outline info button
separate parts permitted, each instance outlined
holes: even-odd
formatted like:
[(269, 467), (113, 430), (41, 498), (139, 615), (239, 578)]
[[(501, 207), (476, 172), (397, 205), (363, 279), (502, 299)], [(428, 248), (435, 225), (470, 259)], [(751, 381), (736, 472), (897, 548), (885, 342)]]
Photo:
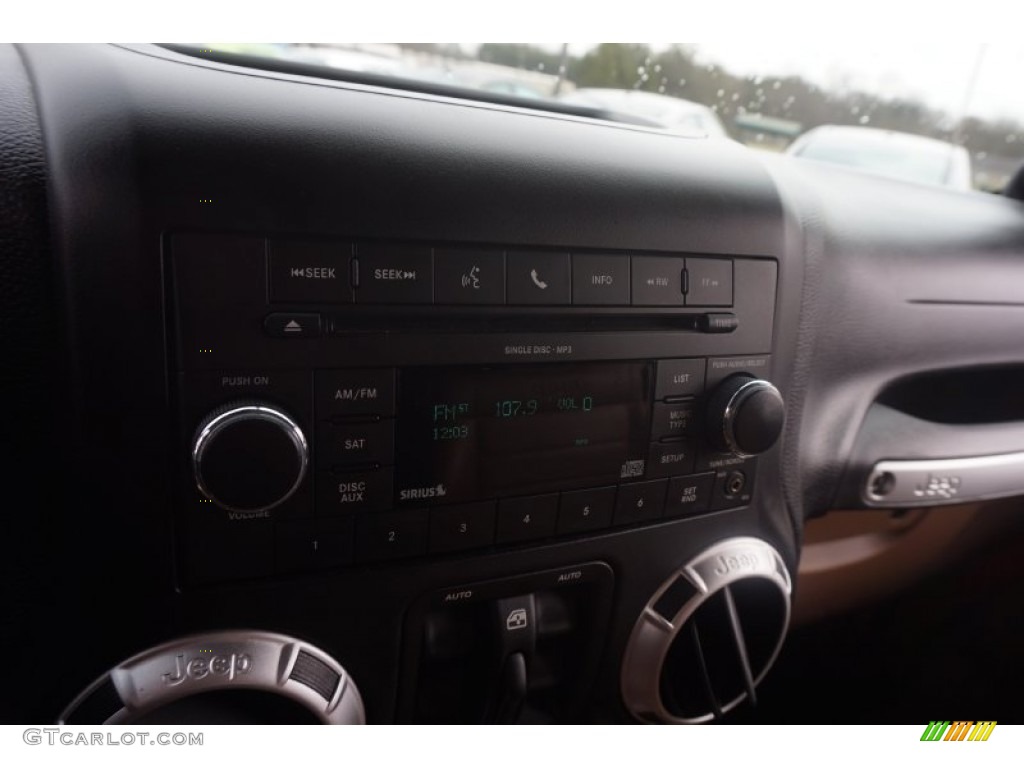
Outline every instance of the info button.
[(573, 254), (572, 259), (572, 300), (574, 305), (629, 305), (630, 298), (629, 277), (629, 258), (626, 256)]

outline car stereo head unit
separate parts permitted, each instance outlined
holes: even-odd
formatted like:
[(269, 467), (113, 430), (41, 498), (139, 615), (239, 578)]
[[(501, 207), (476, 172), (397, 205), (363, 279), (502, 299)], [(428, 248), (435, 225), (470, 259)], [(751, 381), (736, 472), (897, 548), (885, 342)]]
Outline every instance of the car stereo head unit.
[(747, 505), (753, 493), (757, 454), (771, 447), (783, 426), (782, 397), (769, 382), (776, 274), (775, 260), (763, 257), (531, 250), (513, 246), (480, 248), (216, 235), (179, 235), (169, 239), (175, 397), (181, 426), (179, 507), (182, 572), (188, 584), (525, 544)]

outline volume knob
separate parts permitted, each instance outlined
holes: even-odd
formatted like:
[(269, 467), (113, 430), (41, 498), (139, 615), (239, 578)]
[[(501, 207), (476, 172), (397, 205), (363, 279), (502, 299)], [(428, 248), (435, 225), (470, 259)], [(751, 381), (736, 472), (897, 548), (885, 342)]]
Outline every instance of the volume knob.
[(783, 398), (777, 388), (770, 382), (743, 374), (738, 374), (730, 377), (721, 383), (711, 396), (708, 405), (708, 438), (715, 448), (743, 457), (751, 457), (766, 451), (774, 445), (781, 433), (785, 419), (785, 407)]
[(307, 471), (309, 456), (308, 443), (300, 427), (290, 416), (273, 406), (261, 403), (243, 402), (228, 405), (209, 414), (201, 423), (195, 434), (192, 452), (193, 473), (198, 491), (225, 510), (244, 512), (268, 510), (281, 504), (294, 494), (301, 484)]

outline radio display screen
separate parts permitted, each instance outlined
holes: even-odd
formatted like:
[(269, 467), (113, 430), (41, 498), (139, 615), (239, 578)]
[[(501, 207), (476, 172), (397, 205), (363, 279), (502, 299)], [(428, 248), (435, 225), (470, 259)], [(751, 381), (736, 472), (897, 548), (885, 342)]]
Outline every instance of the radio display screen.
[(447, 503), (605, 485), (643, 477), (649, 440), (654, 364), (647, 362), (617, 362), (481, 368), (423, 368), (402, 370), (399, 387), (396, 471), (398, 501), (403, 505)]

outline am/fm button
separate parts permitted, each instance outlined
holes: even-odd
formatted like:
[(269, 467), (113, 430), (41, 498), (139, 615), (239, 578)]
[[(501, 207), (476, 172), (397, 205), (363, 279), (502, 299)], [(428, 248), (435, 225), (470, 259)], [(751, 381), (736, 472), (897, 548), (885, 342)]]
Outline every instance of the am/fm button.
[(347, 369), (343, 370), (320, 370), (315, 373), (315, 407), (317, 419), (366, 415), (391, 416), (395, 409), (395, 369)]

